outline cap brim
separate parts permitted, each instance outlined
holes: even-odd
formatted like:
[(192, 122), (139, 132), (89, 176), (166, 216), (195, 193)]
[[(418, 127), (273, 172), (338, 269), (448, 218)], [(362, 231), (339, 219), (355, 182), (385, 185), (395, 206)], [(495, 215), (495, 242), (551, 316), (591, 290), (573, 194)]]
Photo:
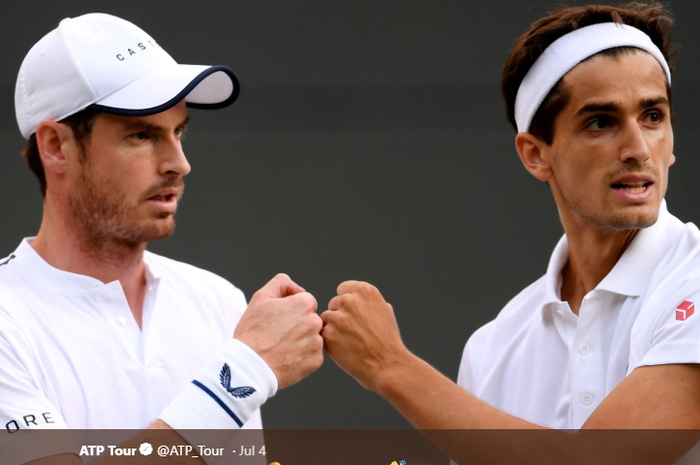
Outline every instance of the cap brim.
[(132, 116), (143, 116), (159, 113), (169, 109), (184, 99), (190, 107), (212, 109), (221, 108), (231, 105), (241, 92), (239, 82), (235, 74), (230, 68), (222, 66), (183, 65), (177, 64), (165, 69), (161, 68), (142, 77), (88, 107), (101, 112)]

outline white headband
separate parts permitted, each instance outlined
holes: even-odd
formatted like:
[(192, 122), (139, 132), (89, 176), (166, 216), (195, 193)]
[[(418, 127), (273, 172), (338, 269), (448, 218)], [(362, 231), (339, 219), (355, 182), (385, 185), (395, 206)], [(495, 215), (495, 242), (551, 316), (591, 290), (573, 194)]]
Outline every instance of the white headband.
[(667, 62), (659, 49), (644, 32), (631, 26), (611, 22), (596, 24), (572, 31), (553, 42), (533, 64), (520, 85), (516, 99), (514, 109), (518, 132), (527, 132), (536, 112), (548, 94), (564, 75), (582, 61), (606, 49), (626, 46), (639, 48), (653, 55), (663, 68), (670, 86), (671, 75)]

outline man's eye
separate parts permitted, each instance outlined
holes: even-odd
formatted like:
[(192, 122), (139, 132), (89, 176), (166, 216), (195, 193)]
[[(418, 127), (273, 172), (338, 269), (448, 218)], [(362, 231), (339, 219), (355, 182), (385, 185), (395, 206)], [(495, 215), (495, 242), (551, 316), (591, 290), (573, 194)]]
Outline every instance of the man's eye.
[(134, 133), (130, 135), (131, 138), (136, 140), (141, 141), (145, 140), (149, 138), (147, 133), (144, 131), (140, 132)]
[(175, 135), (178, 139), (183, 140), (185, 137), (187, 128), (186, 127), (182, 127), (175, 130)]
[(595, 131), (599, 131), (610, 127), (610, 119), (606, 117), (598, 117), (587, 124), (586, 128)]
[(653, 123), (657, 123), (661, 121), (663, 117), (662, 113), (658, 111), (654, 111), (649, 113), (646, 115), (646, 120)]

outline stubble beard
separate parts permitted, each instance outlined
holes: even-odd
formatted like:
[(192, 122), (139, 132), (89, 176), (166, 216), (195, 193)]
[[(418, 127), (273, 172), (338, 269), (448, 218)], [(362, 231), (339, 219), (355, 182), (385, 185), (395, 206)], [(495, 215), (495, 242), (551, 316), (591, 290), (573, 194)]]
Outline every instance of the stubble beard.
[[(658, 221), (660, 205), (658, 202), (652, 209), (650, 204), (645, 207), (640, 205), (638, 209), (633, 207), (627, 208), (621, 210), (613, 209), (592, 212), (587, 209), (575, 198), (567, 193), (562, 191), (563, 196), (565, 201), (574, 212), (587, 223), (602, 230), (609, 231), (625, 231), (648, 228)], [(648, 166), (645, 171), (651, 174), (653, 178), (657, 181), (654, 186), (655, 189), (664, 189), (660, 194), (659, 199), (663, 199), (665, 192), (665, 188), (660, 185), (662, 180), (657, 169)], [(608, 176), (611, 185), (613, 180), (625, 174), (630, 169), (626, 168), (612, 173)]]
[[(89, 159), (86, 157), (82, 164), (82, 168), (74, 193), (68, 198), (69, 216), (69, 225), (78, 233), (83, 249), (92, 255), (105, 257), (115, 253), (129, 253), (143, 250), (147, 242), (168, 238), (175, 229), (174, 213), (162, 212), (148, 219), (139, 221), (138, 212), (139, 205), (131, 205), (116, 180), (96, 180), (91, 170)], [(174, 185), (182, 185), (181, 177), (178, 183), (168, 179), (153, 189)]]

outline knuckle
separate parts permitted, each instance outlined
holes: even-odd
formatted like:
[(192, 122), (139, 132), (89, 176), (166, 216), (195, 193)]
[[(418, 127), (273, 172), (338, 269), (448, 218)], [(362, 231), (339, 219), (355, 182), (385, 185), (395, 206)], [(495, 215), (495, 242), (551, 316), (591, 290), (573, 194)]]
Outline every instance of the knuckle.
[(334, 314), (334, 319), (333, 323), (337, 326), (342, 326), (347, 319), (347, 313), (343, 312), (340, 312), (335, 315)]
[(320, 316), (321, 319), (324, 326), (329, 324), (332, 320), (334, 312), (330, 310), (325, 310)]
[(374, 297), (381, 296), (381, 295), (377, 287), (373, 285), (369, 284), (367, 284), (367, 292), (369, 296)]
[(263, 293), (262, 289), (260, 289), (253, 293), (253, 294), (249, 303), (249, 305), (254, 301), (258, 300), (262, 298)]
[(309, 313), (304, 319), (304, 323), (307, 330), (312, 333), (318, 333), (323, 325), (321, 320), (319, 316), (315, 313)]
[(322, 318), (318, 315), (316, 313), (312, 313), (312, 329), (313, 329), (315, 333), (320, 333), (321, 329), (322, 329), (324, 324)]
[(352, 306), (355, 299), (355, 296), (352, 294), (344, 294), (344, 295), (340, 297), (340, 308), (347, 308)]
[(324, 340), (319, 333), (314, 339), (314, 343), (313, 347), (315, 352), (322, 352), (324, 345)]
[(318, 304), (316, 299), (311, 293), (305, 292), (303, 293), (302, 294), (302, 298), (304, 303), (307, 308), (311, 309), (311, 311), (315, 312), (318, 307)]

